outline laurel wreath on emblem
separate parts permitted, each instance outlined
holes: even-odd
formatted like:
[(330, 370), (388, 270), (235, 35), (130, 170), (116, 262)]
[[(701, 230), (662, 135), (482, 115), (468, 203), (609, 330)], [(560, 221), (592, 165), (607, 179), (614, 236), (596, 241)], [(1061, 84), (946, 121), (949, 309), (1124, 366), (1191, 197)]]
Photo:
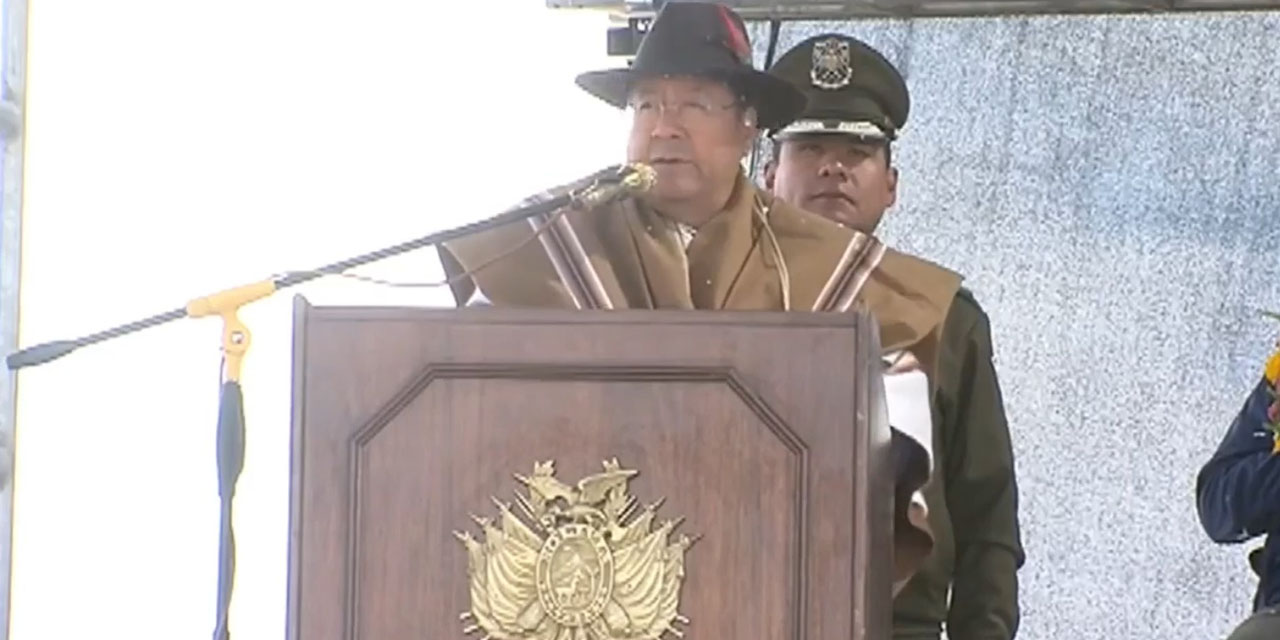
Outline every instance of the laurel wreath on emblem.
[(653, 520), (662, 500), (636, 511), (637, 500), (627, 494), (627, 484), (637, 471), (622, 469), (616, 459), (603, 462), (604, 472), (584, 478), (572, 488), (554, 477), (554, 462), (535, 463), (532, 476), (515, 478), (528, 488), (528, 497), (517, 494), (517, 504), (530, 523), (517, 518), (510, 505), (493, 498), (500, 514), (500, 525), (485, 517), (471, 516), (483, 531), (483, 542), (466, 532), (454, 532), (467, 550), (471, 609), (460, 617), (468, 624), (464, 633), (481, 631), (494, 640), (656, 640), (666, 632), (682, 638), (683, 633), (673, 625), (689, 621), (678, 613), (679, 592), (684, 576), (684, 553), (697, 539), (682, 535), (673, 543), (668, 539), (681, 520), (665, 521), (653, 529)]

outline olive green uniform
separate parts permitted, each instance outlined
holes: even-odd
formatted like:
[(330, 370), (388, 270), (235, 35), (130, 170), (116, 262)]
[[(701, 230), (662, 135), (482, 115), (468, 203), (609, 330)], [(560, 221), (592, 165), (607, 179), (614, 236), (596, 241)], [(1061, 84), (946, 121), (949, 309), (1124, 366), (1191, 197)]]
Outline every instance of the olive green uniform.
[(1019, 622), (1017, 571), (1024, 561), (1017, 512), (1018, 498), (1010, 437), (993, 358), (991, 331), (987, 316), (969, 291), (961, 288), (951, 306), (943, 328), (933, 392), (935, 470), (924, 492), (929, 505), (929, 524), (935, 538), (934, 552), (894, 602), (895, 638), (937, 638), (944, 623), (950, 640), (1014, 638)]

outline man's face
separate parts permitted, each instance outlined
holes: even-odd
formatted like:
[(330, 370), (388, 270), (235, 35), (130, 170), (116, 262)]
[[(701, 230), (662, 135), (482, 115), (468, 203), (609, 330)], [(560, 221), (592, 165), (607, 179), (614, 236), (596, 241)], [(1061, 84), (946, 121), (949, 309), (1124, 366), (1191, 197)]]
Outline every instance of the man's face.
[(879, 142), (866, 142), (846, 135), (816, 134), (796, 137), (782, 141), (778, 160), (766, 169), (766, 185), (776, 196), (789, 203), (865, 233), (872, 233), (879, 224), (884, 213), (896, 200), (897, 170), (888, 166), (885, 145)]
[(736, 177), (755, 133), (754, 120), (724, 83), (693, 77), (654, 77), (641, 80), (633, 87), (629, 102), (632, 124), (627, 151), (628, 162), (646, 162), (655, 168), (657, 178), (652, 197), (659, 202), (693, 201), (725, 189)]

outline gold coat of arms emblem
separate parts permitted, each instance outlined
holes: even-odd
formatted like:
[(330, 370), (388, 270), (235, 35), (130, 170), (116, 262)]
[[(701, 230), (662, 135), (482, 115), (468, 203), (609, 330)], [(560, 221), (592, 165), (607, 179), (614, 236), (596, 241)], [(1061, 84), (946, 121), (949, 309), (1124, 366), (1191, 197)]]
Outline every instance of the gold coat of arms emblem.
[(479, 541), (468, 532), (455, 533), (467, 551), (471, 608), (462, 616), (467, 634), (481, 632), (493, 640), (656, 640), (666, 633), (683, 636), (675, 624), (689, 621), (677, 611), (684, 574), (684, 554), (695, 540), (682, 534), (673, 542), (670, 538), (680, 519), (653, 524), (661, 501), (637, 509), (638, 501), (627, 493), (627, 484), (638, 472), (621, 468), (616, 459), (603, 462), (604, 470), (570, 486), (555, 478), (554, 462), (535, 463), (532, 475), (514, 477), (529, 490), (527, 496), (516, 494), (516, 505), (525, 518), (518, 517), (510, 504), (494, 499), (499, 512), (497, 524), (490, 518), (472, 516), (484, 535)]
[(849, 42), (839, 38), (828, 38), (814, 43), (812, 50), (811, 81), (814, 86), (826, 90), (834, 90), (843, 88), (849, 85), (853, 77), (852, 54)]

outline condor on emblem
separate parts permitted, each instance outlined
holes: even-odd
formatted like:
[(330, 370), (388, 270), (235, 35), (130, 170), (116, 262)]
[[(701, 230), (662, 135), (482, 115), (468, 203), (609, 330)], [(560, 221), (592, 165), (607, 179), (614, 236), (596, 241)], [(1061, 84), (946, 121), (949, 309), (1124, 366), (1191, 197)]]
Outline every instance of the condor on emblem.
[(815, 42), (812, 51), (811, 82), (815, 86), (822, 89), (831, 90), (839, 89), (849, 85), (853, 77), (852, 58), (850, 45), (847, 40), (836, 38), (830, 38)]
[(616, 459), (604, 462), (604, 472), (584, 478), (573, 488), (555, 478), (553, 462), (535, 463), (532, 477), (515, 476), (528, 490), (528, 497), (517, 494), (517, 504), (528, 522), (515, 515), (510, 504), (493, 499), (500, 513), (500, 523), (472, 516), (483, 531), (483, 540), (477, 540), (469, 533), (455, 533), (467, 551), (471, 608), (461, 616), (468, 624), (464, 633), (482, 631), (493, 640), (656, 640), (665, 634), (682, 635), (673, 625), (689, 621), (676, 611), (684, 575), (684, 553), (695, 541), (682, 534), (673, 543), (668, 539), (680, 520), (663, 522), (654, 529), (653, 520), (660, 502), (637, 509), (636, 499), (627, 494), (627, 482), (638, 472), (621, 468)]

